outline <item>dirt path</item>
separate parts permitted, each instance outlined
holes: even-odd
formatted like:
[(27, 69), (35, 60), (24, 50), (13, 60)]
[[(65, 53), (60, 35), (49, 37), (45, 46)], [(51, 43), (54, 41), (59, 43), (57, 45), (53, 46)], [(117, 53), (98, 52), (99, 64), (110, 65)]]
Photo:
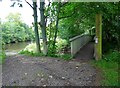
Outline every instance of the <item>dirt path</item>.
[[(61, 59), (48, 57), (33, 57), (21, 55), (16, 55), (8, 56), (5, 62), (2, 67), (2, 73), (3, 71), (2, 78), (3, 86), (95, 86), (99, 85), (99, 81), (97, 79), (99, 78), (99, 74), (97, 69), (96, 69), (90, 64), (89, 64), (88, 60), (93, 57), (93, 43), (89, 43), (89, 44), (85, 46), (81, 49), (73, 60), (69, 61), (65, 61)], [(87, 59), (87, 63), (86, 61)], [(84, 52), (86, 53), (83, 53)]]
[(3, 74), (2, 75), (3, 86), (94, 86), (94, 82), (96, 77), (96, 69), (91, 66), (90, 64), (76, 61), (75, 60), (69, 61), (65, 61), (60, 59), (45, 57), (33, 57), (18, 55), (14, 55), (16, 56), (11, 56), (7, 57), (5, 64), (3, 64), (2, 69)]

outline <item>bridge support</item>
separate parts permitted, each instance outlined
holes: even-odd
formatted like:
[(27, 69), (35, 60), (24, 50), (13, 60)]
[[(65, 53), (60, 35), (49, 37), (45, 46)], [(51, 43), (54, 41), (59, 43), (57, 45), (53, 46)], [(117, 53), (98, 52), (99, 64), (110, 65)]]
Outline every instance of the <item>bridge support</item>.
[(96, 60), (100, 60), (102, 57), (102, 15), (100, 14), (96, 14), (96, 34), (95, 47), (95, 58)]

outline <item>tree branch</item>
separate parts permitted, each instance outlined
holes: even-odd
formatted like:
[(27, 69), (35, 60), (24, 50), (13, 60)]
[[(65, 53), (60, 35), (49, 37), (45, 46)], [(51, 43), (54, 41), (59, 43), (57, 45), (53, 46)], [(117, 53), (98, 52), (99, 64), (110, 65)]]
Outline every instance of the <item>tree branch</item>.
[(33, 7), (30, 3), (25, 0), (25, 1), (33, 10)]
[[(47, 7), (49, 8), (51, 3), (50, 1)], [(48, 13), (45, 17), (46, 20), (49, 15)]]
[(59, 19), (62, 19), (70, 17), (75, 14), (75, 10), (73, 13), (67, 16), (59, 17)]

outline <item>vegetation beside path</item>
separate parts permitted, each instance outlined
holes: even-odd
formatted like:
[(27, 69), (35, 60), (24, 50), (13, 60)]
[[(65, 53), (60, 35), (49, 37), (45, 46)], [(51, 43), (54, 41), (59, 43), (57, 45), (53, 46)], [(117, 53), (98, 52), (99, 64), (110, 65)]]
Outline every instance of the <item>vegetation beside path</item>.
[(6, 57), (5, 52), (1, 51), (3, 52), (0, 52), (0, 64), (2, 64), (5, 60)]
[(94, 66), (99, 69), (101, 70), (102, 76), (102, 80), (101, 85), (106, 86), (120, 86), (119, 79), (119, 70), (118, 66), (119, 62), (118, 61), (120, 57), (120, 53), (117, 51), (112, 51), (110, 52), (104, 56), (102, 60), (98, 61), (92, 61), (93, 66)]

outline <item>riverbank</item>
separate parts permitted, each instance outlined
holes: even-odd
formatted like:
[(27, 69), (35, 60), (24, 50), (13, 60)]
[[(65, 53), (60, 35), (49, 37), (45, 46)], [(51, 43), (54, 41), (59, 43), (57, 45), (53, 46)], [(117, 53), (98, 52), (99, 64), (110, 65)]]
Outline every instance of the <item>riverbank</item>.
[(26, 42), (21, 42), (8, 44), (5, 45), (5, 52), (7, 56), (14, 55), (18, 54), (19, 51), (24, 49), (27, 45), (31, 43), (30, 41)]

